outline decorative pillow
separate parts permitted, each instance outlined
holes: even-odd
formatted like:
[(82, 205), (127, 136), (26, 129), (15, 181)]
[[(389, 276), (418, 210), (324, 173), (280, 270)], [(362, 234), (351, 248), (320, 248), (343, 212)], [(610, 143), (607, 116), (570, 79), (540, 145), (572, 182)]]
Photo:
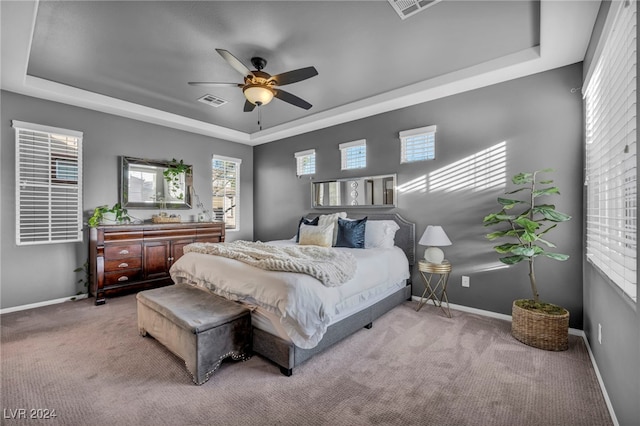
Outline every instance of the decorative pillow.
[(394, 246), (394, 240), (396, 231), (400, 228), (396, 222), (391, 220), (372, 220), (367, 223), (365, 231), (365, 248), (390, 248)]
[(360, 248), (365, 248), (365, 232), (367, 221), (367, 217), (364, 218), (357, 220), (351, 220), (338, 218), (338, 226), (337, 239), (335, 247)]
[(297, 242), (299, 242), (300, 231), (300, 227), (302, 224), (306, 225), (317, 226), (319, 221), (319, 217), (317, 217), (311, 220), (306, 219), (302, 217), (299, 222), (298, 227), (298, 231), (295, 240)]
[(313, 245), (325, 247), (331, 247), (332, 245), (333, 231), (334, 227), (332, 224), (323, 226), (319, 225), (315, 226), (302, 224), (300, 225), (299, 240), (299, 245)]
[(319, 221), (318, 226), (324, 226), (332, 224), (334, 226), (332, 242), (332, 246), (336, 245), (338, 227), (337, 222), (338, 218), (344, 218), (348, 217), (346, 212), (340, 212), (338, 213), (323, 215), (319, 216)]

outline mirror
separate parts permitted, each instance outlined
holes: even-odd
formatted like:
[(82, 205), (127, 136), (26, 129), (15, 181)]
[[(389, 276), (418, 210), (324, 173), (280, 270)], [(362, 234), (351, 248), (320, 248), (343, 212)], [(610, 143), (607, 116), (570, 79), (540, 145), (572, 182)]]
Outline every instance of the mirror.
[(191, 209), (192, 173), (182, 172), (175, 176), (171, 183), (165, 179), (165, 171), (171, 168), (170, 162), (135, 158), (122, 156), (121, 163), (120, 202), (123, 208)]
[(317, 182), (312, 182), (311, 195), (312, 193), (312, 208), (324, 208), (347, 207), (357, 208), (382, 207), (395, 207), (396, 203), (396, 174), (390, 175), (356, 178), (348, 178)]

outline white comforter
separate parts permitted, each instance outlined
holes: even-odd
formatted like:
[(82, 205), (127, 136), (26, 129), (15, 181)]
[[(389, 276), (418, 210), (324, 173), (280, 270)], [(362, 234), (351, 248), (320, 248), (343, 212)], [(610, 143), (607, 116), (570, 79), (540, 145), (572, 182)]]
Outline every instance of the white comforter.
[[(358, 265), (354, 278), (339, 287), (326, 287), (318, 280), (302, 273), (268, 271), (260, 269), (233, 259), (192, 252), (184, 254), (171, 268), (171, 276), (175, 283), (190, 283), (206, 288), (223, 297), (252, 305), (257, 305), (279, 316), (281, 324), (295, 345), (306, 349), (315, 347), (322, 337), (334, 317), (373, 297), (384, 292), (409, 276), (408, 260), (399, 247), (387, 248), (363, 249), (334, 248), (335, 250), (349, 252), (356, 258)], [(275, 245), (296, 245), (291, 241), (276, 241), (268, 243)]]

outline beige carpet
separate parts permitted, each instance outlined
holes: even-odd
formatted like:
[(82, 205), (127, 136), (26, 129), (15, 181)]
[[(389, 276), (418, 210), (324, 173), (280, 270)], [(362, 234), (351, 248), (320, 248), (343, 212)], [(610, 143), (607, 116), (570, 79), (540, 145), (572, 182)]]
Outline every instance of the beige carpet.
[[(582, 338), (571, 336), (569, 351), (557, 353), (526, 347), (510, 337), (508, 322), (455, 311), (451, 320), (443, 316), (440, 310), (428, 305), (417, 313), (414, 302), (407, 302), (373, 323), (373, 329), (361, 331), (295, 369), (292, 377), (282, 376), (276, 366), (256, 355), (247, 362), (226, 362), (204, 386), (194, 386), (182, 362), (151, 338), (139, 337), (136, 325), (136, 306), (134, 296), (109, 299), (104, 306), (94, 307), (91, 299), (2, 315), (1, 319), (1, 386), (2, 424), (93, 425), (523, 425), (607, 425), (611, 422)], [(56, 418), (42, 421), (13, 419), (17, 409), (40, 409), (55, 410)]]

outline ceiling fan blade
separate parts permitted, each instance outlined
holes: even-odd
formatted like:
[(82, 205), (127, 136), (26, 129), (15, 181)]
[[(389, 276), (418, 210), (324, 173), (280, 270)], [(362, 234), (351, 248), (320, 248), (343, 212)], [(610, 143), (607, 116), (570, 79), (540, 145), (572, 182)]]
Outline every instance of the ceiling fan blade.
[(241, 87), (244, 85), (237, 83), (233, 83), (211, 82), (188, 82), (189, 85), (196, 86), (204, 86), (225, 87)]
[(236, 57), (226, 50), (216, 48), (216, 51), (235, 69), (239, 72), (245, 77), (250, 76), (254, 76), (253, 72), (240, 61)]
[(277, 98), (281, 100), (291, 104), (307, 110), (313, 106), (306, 101), (290, 93), (282, 90), (277, 89), (273, 89), (274, 95)]
[(271, 77), (270, 81), (271, 80), (277, 82), (275, 84), (280, 86), (295, 83), (315, 76), (319, 74), (318, 73), (314, 66), (303, 68), (279, 74)]
[(244, 112), (250, 112), (254, 109), (256, 105), (255, 105), (247, 100), (246, 99), (244, 106)]

